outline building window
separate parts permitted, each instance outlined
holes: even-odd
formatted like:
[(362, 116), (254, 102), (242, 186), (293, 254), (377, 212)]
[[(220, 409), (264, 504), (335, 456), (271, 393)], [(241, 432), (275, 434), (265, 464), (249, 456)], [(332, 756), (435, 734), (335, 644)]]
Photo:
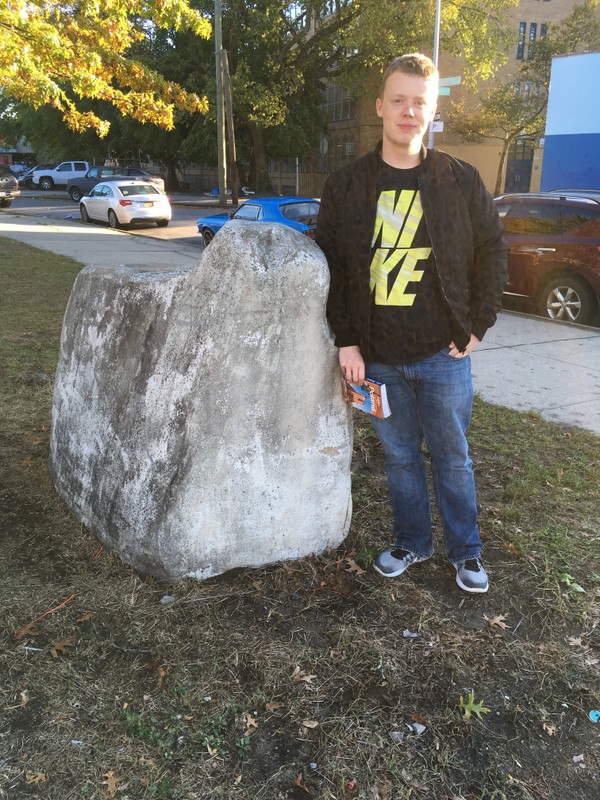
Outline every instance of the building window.
[(540, 38), (545, 38), (547, 34), (547, 24), (545, 23), (541, 23), (540, 28)]
[(356, 117), (356, 106), (354, 98), (347, 88), (334, 84), (329, 84), (325, 90), (324, 95), (324, 101), (321, 106), (331, 122), (353, 119)]
[(527, 22), (519, 22), (519, 34), (517, 48), (517, 54), (516, 56), (517, 60), (523, 60), (524, 56), (524, 51), (525, 43)]
[(537, 23), (532, 22), (530, 25), (529, 37), (528, 54), (527, 56), (529, 60), (532, 56), (532, 47), (535, 43), (537, 36)]

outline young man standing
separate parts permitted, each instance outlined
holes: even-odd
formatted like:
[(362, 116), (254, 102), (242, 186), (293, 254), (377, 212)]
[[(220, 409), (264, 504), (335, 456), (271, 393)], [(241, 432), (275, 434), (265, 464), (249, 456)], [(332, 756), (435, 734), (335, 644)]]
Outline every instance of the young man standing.
[(469, 355), (496, 319), (506, 278), (507, 247), (499, 217), (475, 167), (440, 151), (424, 148), (423, 139), (436, 108), (439, 75), (432, 61), (419, 53), (397, 57), (385, 71), (375, 108), (382, 121), (383, 137), (376, 149), (330, 176), (324, 189), (317, 229), (317, 242), (327, 257), (331, 275), (327, 314), (334, 333), (342, 373), (348, 381), (359, 382), (366, 376), (386, 383), (392, 414), (385, 420), (371, 418), (385, 452), (387, 477), (394, 518), (394, 545), (377, 556), (373, 566), (383, 577), (398, 577), (413, 563), (431, 558), (433, 551), (429, 493), (421, 443), (423, 438), (430, 452), (435, 495), (442, 522), (447, 556), (455, 569), (458, 586), (469, 592), (487, 592), (489, 580), (480, 560), (482, 546), (478, 528), (474, 479), (466, 436), (471, 417), (473, 393)]

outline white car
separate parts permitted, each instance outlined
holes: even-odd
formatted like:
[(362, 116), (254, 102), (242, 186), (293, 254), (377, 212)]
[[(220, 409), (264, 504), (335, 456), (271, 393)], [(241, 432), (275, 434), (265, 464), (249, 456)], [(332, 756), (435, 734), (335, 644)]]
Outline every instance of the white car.
[(112, 228), (118, 228), (137, 223), (154, 222), (160, 227), (166, 227), (171, 219), (171, 207), (167, 196), (159, 191), (153, 184), (131, 179), (98, 183), (89, 194), (81, 198), (80, 213), (82, 221), (86, 223), (95, 220), (109, 223)]

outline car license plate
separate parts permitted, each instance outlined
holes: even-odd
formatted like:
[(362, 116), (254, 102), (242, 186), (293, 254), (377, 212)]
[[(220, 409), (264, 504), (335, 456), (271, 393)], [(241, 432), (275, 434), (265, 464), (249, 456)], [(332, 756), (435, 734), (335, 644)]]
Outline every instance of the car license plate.
[(155, 204), (153, 202), (149, 201), (143, 203), (144, 207), (151, 207)]

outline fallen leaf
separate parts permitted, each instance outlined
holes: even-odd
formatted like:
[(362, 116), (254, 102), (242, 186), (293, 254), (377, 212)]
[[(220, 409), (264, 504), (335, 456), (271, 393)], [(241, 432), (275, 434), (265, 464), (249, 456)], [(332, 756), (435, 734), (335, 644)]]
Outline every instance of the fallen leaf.
[(242, 775), (241, 774), (234, 777), (234, 785), (238, 785), (241, 783), (242, 779)]
[(32, 456), (27, 456), (27, 457), (23, 459), (21, 463), (24, 465), (29, 466), (34, 464), (34, 460)]
[(568, 644), (572, 647), (584, 647), (583, 641), (581, 636), (577, 637), (568, 637), (567, 640)]
[(144, 665), (144, 669), (150, 671), (155, 670), (157, 674), (157, 688), (161, 688), (165, 678), (174, 665), (171, 663), (163, 664), (158, 660), (155, 659)]
[(44, 437), (40, 437), (33, 440), (32, 443), (33, 446), (38, 446), (44, 444), (46, 440)]
[(315, 720), (306, 720), (302, 722), (302, 724), (305, 728), (312, 729), (316, 728), (319, 726), (319, 722)]
[(310, 794), (310, 790), (307, 787), (303, 782), (303, 775), (301, 774), (300, 773), (294, 781), (294, 785), (302, 789), (306, 792)]
[(255, 733), (259, 726), (257, 721), (253, 715), (249, 713), (245, 717), (243, 721), (244, 729), (243, 736), (250, 736)]
[(385, 780), (377, 784), (376, 790), (377, 794), (374, 794), (374, 800), (390, 800), (391, 796), (392, 785), (390, 781)]
[(297, 683), (298, 682), (304, 682), (310, 685), (317, 676), (313, 674), (308, 674), (300, 670), (300, 666), (297, 666), (292, 674), (292, 680)]
[(514, 544), (510, 543), (501, 543), (500, 546), (504, 551), (518, 558), (522, 557), (522, 552)]
[(25, 773), (25, 779), (27, 784), (37, 784), (41, 783), (46, 782), (47, 776), (43, 773)]
[(426, 725), (427, 721), (423, 718), (423, 716), (415, 712), (411, 712), (409, 715), (410, 719), (421, 724)]
[(28, 624), (23, 628), (19, 630), (15, 633), (15, 637), (19, 640), (27, 636), (34, 637), (40, 634), (34, 627), (35, 623), (34, 622)]
[(489, 617), (484, 614), (483, 617), (489, 624), (492, 627), (496, 627), (500, 628), (504, 630), (511, 627), (505, 624), (506, 616), (502, 615), (498, 615), (494, 617)]
[(347, 565), (346, 570), (351, 572), (355, 572), (357, 575), (361, 575), (366, 574), (365, 570), (359, 566), (353, 558), (347, 557), (345, 561)]
[(101, 782), (101, 785), (107, 786), (107, 792), (110, 798), (114, 798), (116, 795), (117, 787), (118, 783), (124, 782), (124, 779), (111, 770), (104, 774), (103, 776), (105, 780)]
[(89, 612), (84, 615), (75, 621), (79, 624), (88, 621), (94, 617), (94, 613)]
[(282, 707), (280, 704), (273, 703), (269, 702), (265, 703), (265, 708), (267, 712), (273, 712), (277, 710)]
[(554, 736), (556, 733), (556, 726), (552, 724), (544, 722), (543, 725), (543, 730), (550, 736)]
[(474, 690), (471, 691), (466, 702), (464, 700), (462, 694), (460, 697), (459, 707), (463, 710), (465, 719), (470, 719), (474, 713), (480, 720), (482, 715), (482, 714), (489, 713), (490, 709), (484, 706), (482, 701), (475, 703), (475, 697)]
[(75, 646), (75, 639), (72, 637), (70, 637), (61, 642), (54, 642), (50, 644), (49, 651), (54, 658), (56, 658), (61, 654), (65, 655), (67, 651)]

